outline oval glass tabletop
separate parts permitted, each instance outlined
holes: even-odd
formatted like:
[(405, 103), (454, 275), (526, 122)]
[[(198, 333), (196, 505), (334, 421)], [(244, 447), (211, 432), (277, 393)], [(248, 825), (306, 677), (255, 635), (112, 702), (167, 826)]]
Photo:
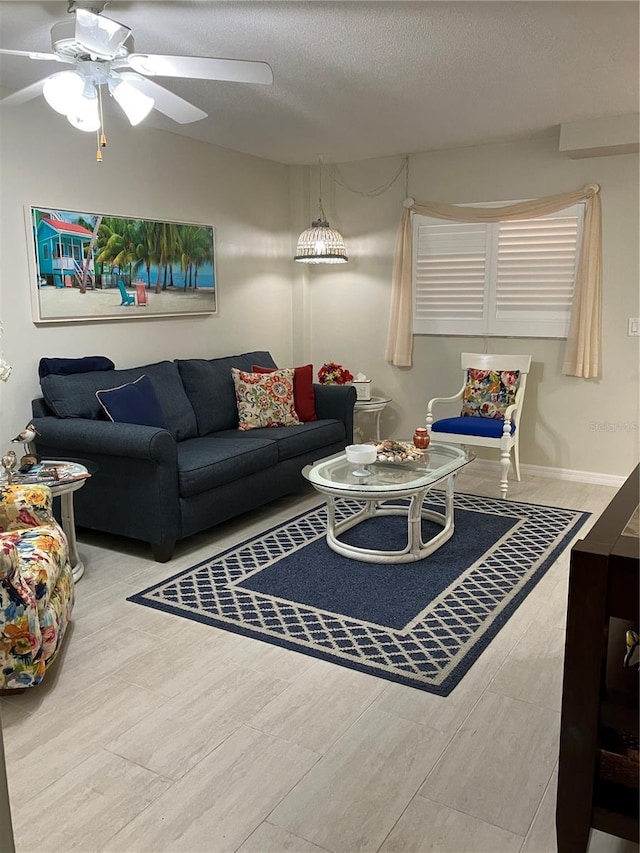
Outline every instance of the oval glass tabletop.
[(304, 477), (316, 487), (355, 492), (371, 493), (376, 491), (387, 492), (427, 486), (456, 471), (474, 459), (474, 455), (457, 446), (436, 443), (432, 443), (424, 453), (424, 458), (418, 462), (401, 463), (375, 462), (367, 465), (365, 474), (362, 464), (349, 463), (344, 452), (305, 467), (302, 472)]

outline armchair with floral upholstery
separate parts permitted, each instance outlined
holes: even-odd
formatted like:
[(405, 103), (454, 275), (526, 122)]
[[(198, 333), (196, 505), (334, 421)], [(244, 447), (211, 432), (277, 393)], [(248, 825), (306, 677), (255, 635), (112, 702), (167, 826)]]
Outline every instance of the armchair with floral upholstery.
[(15, 484), (0, 489), (0, 690), (32, 687), (39, 683), (59, 650), (69, 621), (74, 602), (74, 583), (68, 557), (68, 547), (65, 534), (53, 516), (51, 491), (47, 486)]

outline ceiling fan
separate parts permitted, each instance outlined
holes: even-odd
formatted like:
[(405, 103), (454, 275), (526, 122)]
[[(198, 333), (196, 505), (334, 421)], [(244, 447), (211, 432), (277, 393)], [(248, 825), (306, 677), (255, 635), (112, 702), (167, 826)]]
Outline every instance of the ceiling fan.
[(170, 77), (266, 84), (273, 83), (272, 69), (264, 62), (204, 57), (135, 53), (133, 36), (129, 28), (101, 14), (107, 2), (69, 0), (67, 11), (73, 15), (72, 19), (56, 23), (51, 30), (52, 53), (0, 49), (0, 54), (19, 56), (38, 61), (55, 61), (73, 66), (72, 70), (57, 72), (10, 95), (0, 101), (1, 106), (17, 105), (43, 95), (52, 108), (66, 116), (72, 125), (81, 130), (100, 133), (99, 148), (106, 145), (102, 108), (102, 91), (104, 86), (124, 111), (131, 124), (136, 126), (154, 108), (178, 123), (189, 123), (206, 118), (207, 113), (155, 82), (148, 77)]

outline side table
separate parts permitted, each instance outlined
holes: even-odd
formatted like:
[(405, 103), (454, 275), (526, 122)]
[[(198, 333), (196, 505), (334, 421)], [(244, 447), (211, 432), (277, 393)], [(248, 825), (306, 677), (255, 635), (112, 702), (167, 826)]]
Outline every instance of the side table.
[(48, 486), (53, 498), (60, 497), (61, 525), (67, 538), (69, 551), (69, 561), (71, 566), (74, 582), (78, 581), (84, 573), (84, 565), (78, 554), (75, 527), (73, 493), (83, 487), (88, 477), (95, 472), (95, 466), (83, 459), (84, 464), (77, 460), (57, 460), (43, 459), (32, 470), (25, 474), (15, 473), (14, 482), (20, 484), (39, 484)]
[[(380, 417), (382, 412), (392, 399), (378, 396), (374, 396), (369, 400), (357, 400), (354, 406), (354, 415), (372, 414), (374, 416), (375, 434), (375, 440), (381, 441), (380, 428)], [(362, 429), (358, 427), (357, 432), (361, 438), (363, 434)]]
[(73, 493), (83, 487), (85, 483), (85, 479), (72, 480), (49, 486), (53, 497), (61, 497), (61, 524), (67, 538), (69, 550), (69, 561), (71, 566), (73, 578), (76, 583), (83, 576), (85, 568), (83, 563), (78, 554), (75, 529)]

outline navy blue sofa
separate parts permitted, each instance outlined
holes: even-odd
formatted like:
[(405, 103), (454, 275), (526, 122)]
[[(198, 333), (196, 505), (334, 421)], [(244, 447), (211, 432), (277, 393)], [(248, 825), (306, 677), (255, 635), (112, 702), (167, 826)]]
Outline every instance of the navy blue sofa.
[[(356, 394), (354, 387), (314, 385), (318, 419), (298, 426), (240, 431), (231, 367), (250, 371), (253, 364), (276, 367), (268, 352), (260, 351), (221, 358), (166, 361), (132, 368), (40, 377), (43, 396), (32, 402), (33, 422), (37, 430), (36, 449), (43, 458), (75, 458), (89, 460), (95, 467), (95, 473), (75, 495), (76, 525), (149, 542), (154, 558), (162, 563), (172, 558), (175, 542), (303, 487), (302, 469), (306, 464), (340, 451), (353, 440), (353, 410)], [(94, 392), (137, 380), (143, 373), (151, 379), (169, 429), (107, 421)]]

